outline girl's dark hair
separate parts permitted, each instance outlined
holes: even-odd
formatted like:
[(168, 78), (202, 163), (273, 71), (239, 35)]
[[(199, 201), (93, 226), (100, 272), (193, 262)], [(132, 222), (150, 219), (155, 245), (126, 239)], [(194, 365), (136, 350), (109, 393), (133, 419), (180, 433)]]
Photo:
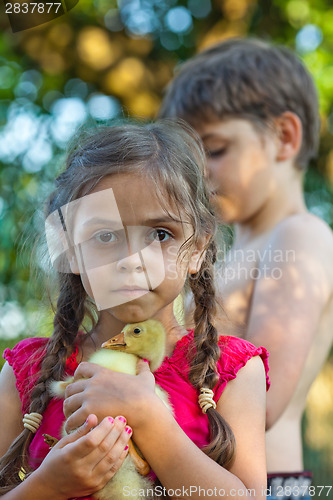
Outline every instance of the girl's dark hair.
[[(65, 170), (56, 180), (56, 187), (46, 203), (46, 217), (53, 213), (61, 213), (61, 208), (92, 191), (104, 176), (125, 173), (137, 173), (150, 179), (160, 196), (162, 206), (167, 212), (170, 202), (180, 208), (182, 220), (191, 224), (194, 233), (183, 245), (183, 250), (198, 243), (208, 236), (209, 242), (205, 250), (205, 257), (199, 272), (190, 278), (190, 284), (195, 300), (196, 307), (194, 319), (196, 324), (194, 332), (196, 355), (191, 364), (190, 379), (193, 385), (199, 389), (203, 386), (213, 388), (218, 380), (216, 364), (220, 356), (217, 331), (211, 323), (215, 309), (215, 293), (213, 283), (213, 267), (216, 251), (213, 237), (216, 230), (215, 218), (211, 208), (203, 177), (205, 166), (205, 154), (199, 138), (193, 130), (184, 122), (172, 120), (165, 120), (149, 124), (126, 124), (83, 131), (68, 153)], [(43, 359), (38, 379), (30, 397), (31, 402), (29, 411), (43, 414), (51, 398), (47, 387), (51, 379), (61, 380), (64, 374), (66, 361), (73, 351), (78, 331), (84, 319), (89, 316), (94, 326), (98, 317), (96, 309), (82, 285), (80, 277), (69, 272), (58, 272), (59, 293), (54, 320), (54, 328)], [(12, 445), (0, 463), (0, 494), (13, 489), (20, 481), (18, 474), (22, 466), (30, 473), (27, 457), (32, 434), (25, 429)], [(229, 427), (216, 410), (211, 409), (207, 411), (212, 433), (212, 443), (205, 451), (215, 460), (226, 467), (231, 463), (234, 452), (234, 437)], [(56, 268), (64, 270), (66, 266), (58, 263)], [(60, 259), (67, 259), (65, 253)]]
[[(220, 357), (220, 349), (218, 345), (218, 341), (219, 335), (212, 323), (216, 310), (215, 292), (214, 283), (214, 264), (216, 260), (216, 245), (214, 239), (212, 239), (206, 251), (205, 259), (198, 273), (190, 276), (189, 280), (194, 299), (195, 305), (193, 318), (195, 326), (194, 332), (195, 348), (196, 346), (195, 354), (192, 360), (189, 378), (191, 382), (197, 388), (206, 387), (213, 390), (220, 379), (216, 371), (216, 365), (217, 361)], [(208, 417), (211, 433), (211, 441), (209, 445), (205, 447), (203, 451), (218, 463), (228, 469), (233, 463), (235, 456), (236, 444), (234, 435), (231, 428), (227, 422), (216, 409), (211, 408), (206, 411)]]

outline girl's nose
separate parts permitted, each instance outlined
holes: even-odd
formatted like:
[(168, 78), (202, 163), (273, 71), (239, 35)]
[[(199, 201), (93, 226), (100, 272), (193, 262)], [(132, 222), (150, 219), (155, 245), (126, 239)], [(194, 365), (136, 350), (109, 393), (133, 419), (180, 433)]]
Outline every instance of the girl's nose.
[(116, 266), (118, 271), (127, 272), (143, 272), (144, 268), (143, 262), (141, 256), (138, 252), (135, 253), (129, 256), (118, 261)]

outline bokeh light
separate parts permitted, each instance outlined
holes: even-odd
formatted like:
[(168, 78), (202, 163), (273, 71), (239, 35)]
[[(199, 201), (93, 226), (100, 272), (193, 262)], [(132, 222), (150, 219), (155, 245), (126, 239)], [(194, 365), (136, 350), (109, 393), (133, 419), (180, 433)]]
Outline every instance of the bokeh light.
[(91, 96), (88, 102), (88, 109), (91, 116), (96, 120), (110, 120), (114, 118), (119, 114), (121, 109), (120, 106), (119, 101), (114, 98), (100, 94), (96, 94)]
[(77, 128), (84, 122), (87, 117), (87, 110), (85, 104), (80, 98), (74, 97), (70, 98), (65, 98), (57, 100), (52, 107), (53, 120), (51, 126), (52, 135), (55, 142), (61, 147), (65, 147), (68, 141), (73, 135)]
[(317, 49), (323, 40), (323, 36), (322, 32), (319, 27), (312, 24), (307, 24), (297, 33), (296, 38), (296, 47), (298, 52), (302, 53), (311, 52)]
[(190, 12), (187, 8), (180, 6), (181, 7), (176, 7), (169, 10), (165, 17), (165, 21), (167, 26), (172, 32), (176, 33), (181, 34), (186, 32), (192, 28), (192, 17)]

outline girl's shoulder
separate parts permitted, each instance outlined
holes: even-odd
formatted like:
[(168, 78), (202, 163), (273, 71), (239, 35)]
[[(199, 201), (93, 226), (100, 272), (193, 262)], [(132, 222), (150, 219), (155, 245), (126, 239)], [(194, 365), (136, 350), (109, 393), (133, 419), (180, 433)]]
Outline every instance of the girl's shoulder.
[(48, 341), (48, 338), (27, 338), (22, 340), (11, 349), (4, 349), (3, 358), (7, 361), (12, 368), (16, 379), (16, 387), (19, 393), (22, 405), (22, 412), (24, 413), (28, 411), (29, 403), (29, 395), (36, 381), (42, 360), (46, 350)]
[[(39, 371), (40, 366), (39, 366), (45, 354), (50, 337), (34, 337), (24, 339), (19, 342), (11, 349), (8, 348), (4, 350), (3, 357), (13, 368), (15, 375), (22, 377), (22, 372), (29, 370), (32, 374)], [(79, 332), (74, 345), (74, 353), (67, 359), (66, 366), (66, 371), (74, 371), (78, 365), (78, 363), (76, 359), (78, 351), (78, 346), (82, 333), (83, 332)]]
[[(268, 362), (269, 352), (263, 347), (257, 347), (246, 340), (232, 336), (220, 335), (218, 343), (221, 353), (216, 366), (219, 376), (219, 381), (214, 391), (217, 400), (228, 382), (236, 377), (239, 370), (254, 356), (260, 356), (264, 365), (266, 376), (266, 386), (268, 391), (270, 384), (268, 374), (269, 369)], [(185, 372), (189, 369), (190, 359), (193, 354), (193, 329), (177, 343), (175, 350), (171, 359), (165, 358), (167, 362), (181, 368)], [(163, 369), (167, 366), (163, 364), (161, 368)]]
[(12, 367), (16, 376), (20, 377), (22, 376), (21, 371), (25, 371), (28, 367), (33, 370), (37, 370), (37, 363), (41, 360), (46, 349), (49, 338), (36, 338), (27, 338), (20, 341), (11, 349), (8, 348), (4, 350), (3, 357)]
[[(11, 349), (4, 349), (3, 358), (7, 361), (12, 368), (16, 379), (16, 385), (22, 404), (22, 412), (24, 413), (28, 410), (30, 402), (30, 394), (39, 376), (42, 361), (46, 352), (49, 338), (45, 337), (38, 337), (34, 338), (27, 338), (20, 341)], [(77, 344), (73, 353), (68, 359), (66, 365), (66, 372), (69, 376), (73, 374), (78, 364), (76, 359), (77, 351)]]
[(233, 376), (239, 369), (245, 365), (248, 360), (255, 356), (260, 356), (265, 366), (267, 373), (268, 371), (268, 362), (269, 352), (263, 347), (257, 347), (248, 341), (244, 339), (237, 337), (222, 335), (220, 335), (218, 344), (221, 351), (221, 355), (218, 364), (221, 370)]
[(220, 381), (215, 392), (216, 399), (218, 399), (222, 392), (227, 382), (235, 378), (236, 378), (238, 371), (252, 358), (259, 355), (264, 365), (266, 376), (266, 388), (269, 389), (270, 383), (268, 375), (269, 367), (268, 362), (269, 352), (263, 347), (257, 347), (246, 340), (241, 338), (221, 335), (219, 338), (219, 345), (221, 352), (220, 358), (217, 363), (217, 369), (220, 376)]

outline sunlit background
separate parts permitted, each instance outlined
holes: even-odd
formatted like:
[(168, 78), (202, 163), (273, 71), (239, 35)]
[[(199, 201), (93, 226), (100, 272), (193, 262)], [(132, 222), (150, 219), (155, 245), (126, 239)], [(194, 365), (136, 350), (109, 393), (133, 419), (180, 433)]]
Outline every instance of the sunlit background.
[[(52, 327), (52, 318), (38, 272), (43, 266), (37, 257), (37, 268), (32, 275), (29, 268), (32, 248), (42, 227), (41, 205), (52, 188), (52, 181), (62, 165), (66, 146), (78, 127), (85, 122), (102, 123), (124, 116), (154, 118), (159, 107), (163, 90), (170, 79), (176, 66), (202, 48), (230, 36), (251, 34), (285, 44), (297, 52), (313, 75), (319, 90), (322, 121), (320, 154), (318, 160), (310, 166), (305, 183), (306, 198), (309, 209), (333, 226), (332, 187), (333, 183), (333, 4), (328, 0), (95, 0), (80, 0), (77, 6), (65, 15), (44, 25), (13, 34), (2, 3), (0, 7), (0, 164), (1, 171), (0, 216), (0, 329), (1, 347), (16, 343), (18, 337), (49, 334)], [(315, 471), (315, 484), (329, 485), (333, 482), (333, 363), (331, 356), (311, 390), (304, 422), (305, 466)]]

